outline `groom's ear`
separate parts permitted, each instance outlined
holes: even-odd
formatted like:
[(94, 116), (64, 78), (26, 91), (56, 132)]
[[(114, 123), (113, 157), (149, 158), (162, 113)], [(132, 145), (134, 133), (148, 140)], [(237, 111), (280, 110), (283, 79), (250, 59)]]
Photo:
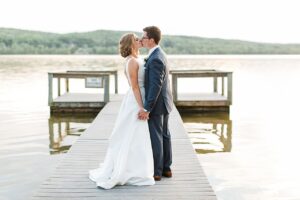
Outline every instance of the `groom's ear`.
[(151, 38), (148, 40), (152, 43), (150, 44), (153, 44), (157, 45), (154, 39), (152, 38)]

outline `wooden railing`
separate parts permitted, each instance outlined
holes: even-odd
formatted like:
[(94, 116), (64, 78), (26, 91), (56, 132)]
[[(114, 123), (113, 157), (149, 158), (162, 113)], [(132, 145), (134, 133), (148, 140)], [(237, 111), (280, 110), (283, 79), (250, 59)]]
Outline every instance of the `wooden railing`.
[(224, 78), (227, 78), (227, 100), (230, 106), (232, 103), (232, 72), (221, 71), (215, 70), (171, 70), (170, 73), (172, 76), (172, 90), (174, 102), (178, 101), (178, 78), (185, 78), (189, 77), (193, 78), (204, 77), (212, 77), (213, 79), (213, 91), (214, 93), (218, 93), (218, 78), (221, 78), (222, 83), (221, 90), (221, 95), (223, 96), (225, 95)]
[(67, 71), (67, 73), (103, 73), (107, 74), (107, 73), (114, 76), (114, 80), (115, 84), (114, 83), (115, 90), (115, 94), (118, 94), (118, 71), (116, 70), (106, 70), (104, 71)]
[(53, 79), (56, 78), (57, 80), (57, 88), (58, 96), (61, 96), (61, 79), (65, 79), (65, 90), (68, 94), (69, 90), (69, 79), (85, 79), (90, 77), (91, 78), (101, 78), (103, 79), (104, 97), (104, 101), (105, 103), (109, 102), (109, 90), (110, 86), (109, 77), (112, 74), (116, 75), (115, 76), (115, 93), (117, 93), (118, 92), (117, 87), (117, 71), (66, 71), (68, 72), (48, 73), (48, 100), (48, 104), (50, 107), (53, 101)]

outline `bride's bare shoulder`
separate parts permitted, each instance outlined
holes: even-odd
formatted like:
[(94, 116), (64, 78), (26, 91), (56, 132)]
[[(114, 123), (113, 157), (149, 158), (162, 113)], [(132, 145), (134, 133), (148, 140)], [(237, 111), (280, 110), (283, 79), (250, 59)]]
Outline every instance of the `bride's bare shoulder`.
[(138, 68), (139, 66), (137, 58), (133, 57), (132, 57), (128, 59), (128, 68)]

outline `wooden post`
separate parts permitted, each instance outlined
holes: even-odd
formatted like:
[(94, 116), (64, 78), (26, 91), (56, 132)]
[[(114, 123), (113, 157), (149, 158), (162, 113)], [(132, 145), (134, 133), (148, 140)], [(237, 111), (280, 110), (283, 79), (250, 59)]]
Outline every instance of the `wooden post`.
[(217, 93), (218, 91), (218, 78), (217, 77), (213, 77), (214, 83), (214, 93)]
[(60, 140), (61, 142), (63, 140), (61, 128), (61, 121), (59, 121), (58, 124), (58, 132)]
[(227, 135), (226, 142), (226, 146), (224, 145), (225, 152), (230, 152), (232, 148), (232, 122), (230, 119), (227, 124), (227, 130), (226, 137)]
[(53, 122), (51, 118), (51, 116), (48, 120), (49, 134), (49, 139), (50, 141), (49, 148), (52, 148), (55, 141), (54, 136), (54, 131), (53, 133), (54, 127), (53, 126)]
[(66, 120), (65, 131), (67, 134), (67, 136), (70, 132), (70, 123), (71, 122), (67, 121)]
[(178, 88), (177, 87), (177, 80), (178, 82), (177, 78), (178, 79), (177, 75), (173, 74), (172, 75), (172, 87), (173, 101), (176, 103), (178, 99), (177, 92)]
[(56, 79), (58, 80), (58, 96), (62, 95), (61, 94), (61, 87), (59, 86), (61, 86), (60, 82), (61, 84), (60, 78)]
[(224, 140), (224, 124), (222, 122), (221, 127), (221, 132), (222, 142), (224, 142), (223, 138)]
[(109, 102), (109, 75), (102, 76), (104, 77), (104, 101), (105, 103)]
[(232, 74), (231, 72), (227, 74), (227, 98), (230, 106), (232, 103)]
[(222, 77), (222, 96), (224, 96), (224, 77)]
[(48, 73), (48, 105), (51, 106), (51, 104), (53, 101), (53, 83), (52, 85), (53, 79), (53, 75), (52, 73)]
[(115, 77), (115, 94), (118, 94), (118, 71), (116, 71), (115, 74), (114, 79)]
[(66, 77), (65, 82), (66, 92), (69, 92), (69, 79), (67, 78)]
[(213, 129), (212, 127), (213, 131), (213, 132), (217, 133), (217, 124), (215, 123), (213, 123)]

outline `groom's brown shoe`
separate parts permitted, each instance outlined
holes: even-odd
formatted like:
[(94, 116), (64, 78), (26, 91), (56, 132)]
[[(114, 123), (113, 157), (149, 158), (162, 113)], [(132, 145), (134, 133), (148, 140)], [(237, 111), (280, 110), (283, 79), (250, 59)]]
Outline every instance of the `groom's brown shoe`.
[(162, 176), (169, 178), (173, 177), (172, 176), (172, 172), (170, 171), (164, 171), (162, 174)]
[(154, 176), (156, 175), (153, 176), (155, 181), (160, 181), (161, 180), (161, 176)]

